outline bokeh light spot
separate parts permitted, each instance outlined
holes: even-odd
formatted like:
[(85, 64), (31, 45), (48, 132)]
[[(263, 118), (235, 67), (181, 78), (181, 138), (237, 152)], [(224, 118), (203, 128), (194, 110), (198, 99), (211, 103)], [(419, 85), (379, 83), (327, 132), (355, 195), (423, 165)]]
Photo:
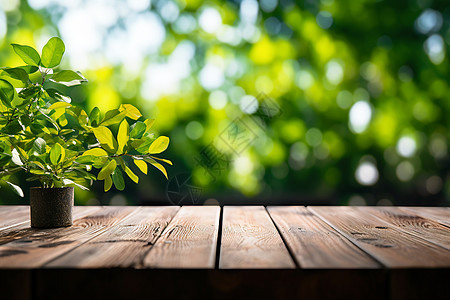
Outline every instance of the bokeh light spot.
[(402, 136), (398, 141), (396, 148), (398, 153), (404, 157), (411, 157), (414, 155), (417, 146), (415, 141), (412, 137), (406, 136)]
[(324, 29), (328, 29), (332, 26), (333, 22), (333, 18), (331, 14), (329, 12), (325, 11), (321, 11), (317, 14), (316, 19), (316, 21), (319, 26)]
[(349, 122), (350, 128), (353, 132), (357, 133), (361, 133), (366, 130), (368, 126), (371, 119), (372, 114), (372, 110), (369, 104), (365, 101), (358, 101), (351, 107), (349, 115)]
[(404, 161), (399, 164), (398, 165), (396, 169), (396, 174), (399, 180), (405, 182), (406, 182), (412, 179), (414, 175), (415, 171), (414, 167), (411, 162), (407, 161)]
[(306, 140), (309, 145), (314, 147), (320, 145), (322, 141), (322, 133), (319, 129), (315, 128), (310, 128), (306, 133)]
[(374, 163), (366, 161), (367, 162), (364, 162), (360, 163), (356, 170), (355, 175), (356, 180), (362, 185), (368, 186), (373, 185), (378, 181), (379, 175), (378, 170), (375, 165)]
[(191, 121), (186, 125), (185, 130), (186, 134), (190, 139), (195, 140), (199, 139), (203, 135), (204, 131), (202, 124), (197, 121)]

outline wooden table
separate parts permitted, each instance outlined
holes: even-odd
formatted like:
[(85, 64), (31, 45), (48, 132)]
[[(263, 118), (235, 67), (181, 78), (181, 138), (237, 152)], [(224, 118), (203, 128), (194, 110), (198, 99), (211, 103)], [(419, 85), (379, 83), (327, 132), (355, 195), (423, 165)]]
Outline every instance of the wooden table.
[(0, 206), (0, 299), (94, 298), (127, 299), (147, 298), (208, 299), (282, 299), (306, 297), (305, 299), (339, 298), (343, 296), (352, 299), (450, 299), (450, 208), (375, 207), (229, 206), (221, 208), (217, 206), (115, 207), (74, 207), (74, 226), (54, 229), (34, 229), (29, 227), (29, 206)]

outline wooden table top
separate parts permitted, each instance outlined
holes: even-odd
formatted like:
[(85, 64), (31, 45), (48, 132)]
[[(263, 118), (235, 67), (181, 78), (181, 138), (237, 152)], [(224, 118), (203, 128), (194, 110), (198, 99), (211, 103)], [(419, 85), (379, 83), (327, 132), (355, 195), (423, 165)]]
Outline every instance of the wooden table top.
[(450, 267), (450, 208), (410, 207), (391, 207), (259, 206), (194, 206), (134, 207), (128, 206), (74, 207), (74, 226), (52, 229), (39, 229), (29, 228), (29, 206), (0, 206), (0, 270), (38, 270), (114, 269), (141, 270), (169, 269), (236, 270), (347, 270), (378, 270), (385, 275), (386, 270), (429, 269), (439, 269), (448, 271)]

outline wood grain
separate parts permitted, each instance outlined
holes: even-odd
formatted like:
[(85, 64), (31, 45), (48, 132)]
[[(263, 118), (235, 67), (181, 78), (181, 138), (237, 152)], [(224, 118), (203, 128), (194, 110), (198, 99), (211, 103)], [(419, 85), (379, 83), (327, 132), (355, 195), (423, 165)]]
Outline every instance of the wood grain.
[(267, 208), (269, 213), (298, 264), (302, 268), (318, 269), (325, 268), (336, 268), (340, 269), (355, 268), (379, 268), (380, 264), (373, 259), (324, 222), (319, 218), (307, 210), (305, 207), (294, 206), (272, 207)]
[(431, 219), (442, 224), (448, 226), (446, 227), (450, 227), (450, 208), (448, 207), (400, 207), (399, 209), (427, 218)]
[(295, 268), (295, 265), (286, 248), (278, 232), (264, 207), (260, 206), (228, 206), (223, 208), (223, 218), (221, 248), (219, 265), (221, 269), (238, 269), (247, 268), (251, 269), (266, 268)]
[(399, 229), (371, 214), (355, 207), (308, 207), (308, 210), (314, 213), (350, 240), (359, 247), (375, 258), (385, 266), (391, 268), (436, 267), (450, 267), (450, 252), (447, 250), (423, 239)]
[[(36, 233), (39, 229), (32, 228), (30, 227), (29, 214), (29, 206), (26, 217), (27, 221), (21, 222), (15, 225), (13, 225), (2, 230), (0, 230), (0, 245), (8, 243), (31, 235)], [(93, 213), (101, 209), (101, 207), (97, 206), (74, 206), (73, 211), (73, 219), (75, 220)]]
[(24, 229), (27, 233), (25, 236), (0, 246), (0, 267), (13, 268), (37, 268), (42, 266), (49, 261), (54, 259), (59, 256), (93, 238), (99, 234), (105, 231), (108, 227), (113, 226), (133, 212), (133, 208), (125, 207), (104, 207), (94, 213), (74, 221), (74, 225), (70, 227), (47, 229), (38, 229), (30, 228)]
[(408, 233), (413, 234), (420, 238), (427, 240), (448, 250), (450, 250), (450, 228), (443, 225), (430, 219), (419, 216), (413, 213), (408, 212), (395, 207), (360, 207), (359, 210), (372, 214), (382, 219)]
[(219, 224), (220, 211), (220, 207), (216, 206), (184, 206), (177, 213), (156, 243), (144, 259), (143, 266), (153, 268), (214, 268)]
[(139, 265), (142, 261), (145, 255), (151, 248), (177, 212), (180, 207), (172, 206), (165, 207), (140, 207), (131, 215), (117, 224), (109, 228), (101, 234), (62, 256), (47, 264), (46, 267), (70, 268), (91, 268), (134, 267)]
[(16, 225), (29, 222), (30, 210), (29, 206), (0, 206), (0, 231)]

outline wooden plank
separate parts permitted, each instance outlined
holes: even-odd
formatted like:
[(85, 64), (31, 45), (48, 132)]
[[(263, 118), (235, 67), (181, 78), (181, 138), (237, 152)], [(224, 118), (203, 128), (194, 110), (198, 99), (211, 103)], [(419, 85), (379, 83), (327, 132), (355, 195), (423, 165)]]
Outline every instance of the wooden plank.
[[(9, 227), (4, 229), (0, 230), (0, 245), (8, 243), (14, 240), (18, 240), (19, 239), (24, 238), (33, 234), (38, 230), (30, 227), (29, 212), (29, 208), (26, 216), (27, 220), (18, 224)], [(93, 213), (101, 208), (97, 206), (74, 206), (73, 213), (73, 219), (75, 220)]]
[(387, 267), (392, 268), (433, 267), (450, 267), (450, 254), (448, 250), (399, 229), (394, 226), (390, 226), (388, 223), (373, 215), (355, 207), (341, 207), (308, 207), (308, 210), (313, 212), (359, 247), (375, 258)]
[(374, 215), (395, 226), (408, 233), (412, 234), (450, 250), (450, 228), (443, 225), (430, 219), (419, 216), (413, 213), (401, 210), (396, 207), (360, 207), (358, 209)]
[(220, 207), (216, 206), (184, 206), (178, 212), (164, 232), (145, 258), (143, 264), (144, 267), (158, 268), (214, 268), (219, 224), (220, 211)]
[(295, 268), (295, 265), (286, 248), (278, 232), (264, 207), (260, 206), (227, 206), (223, 208), (222, 236), (219, 267), (222, 269), (239, 269), (248, 268), (252, 269), (265, 268)]
[(29, 206), (0, 206), (0, 231), (19, 224), (28, 222), (29, 220), (30, 212)]
[(411, 212), (423, 217), (428, 218), (447, 226), (450, 227), (450, 208), (448, 207), (400, 207), (399, 209), (406, 211)]
[(268, 207), (267, 209), (274, 222), (298, 264), (301, 268), (322, 269), (371, 268), (379, 268), (380, 264), (373, 259), (324, 222), (319, 218), (310, 212), (305, 207), (295, 206), (284, 206), (280, 207)]
[(31, 228), (31, 234), (0, 246), (0, 267), (7, 268), (37, 268), (93, 238), (129, 215), (135, 209), (128, 207), (104, 207), (95, 213), (74, 221), (74, 225), (70, 227), (47, 229), (37, 229)]
[(167, 207), (142, 207), (136, 210), (132, 215), (101, 234), (73, 250), (61, 256), (55, 260), (47, 264), (46, 267), (71, 268), (95, 268), (128, 267), (134, 267), (141, 263), (145, 255), (151, 248), (177, 212), (179, 207), (173, 206)]

